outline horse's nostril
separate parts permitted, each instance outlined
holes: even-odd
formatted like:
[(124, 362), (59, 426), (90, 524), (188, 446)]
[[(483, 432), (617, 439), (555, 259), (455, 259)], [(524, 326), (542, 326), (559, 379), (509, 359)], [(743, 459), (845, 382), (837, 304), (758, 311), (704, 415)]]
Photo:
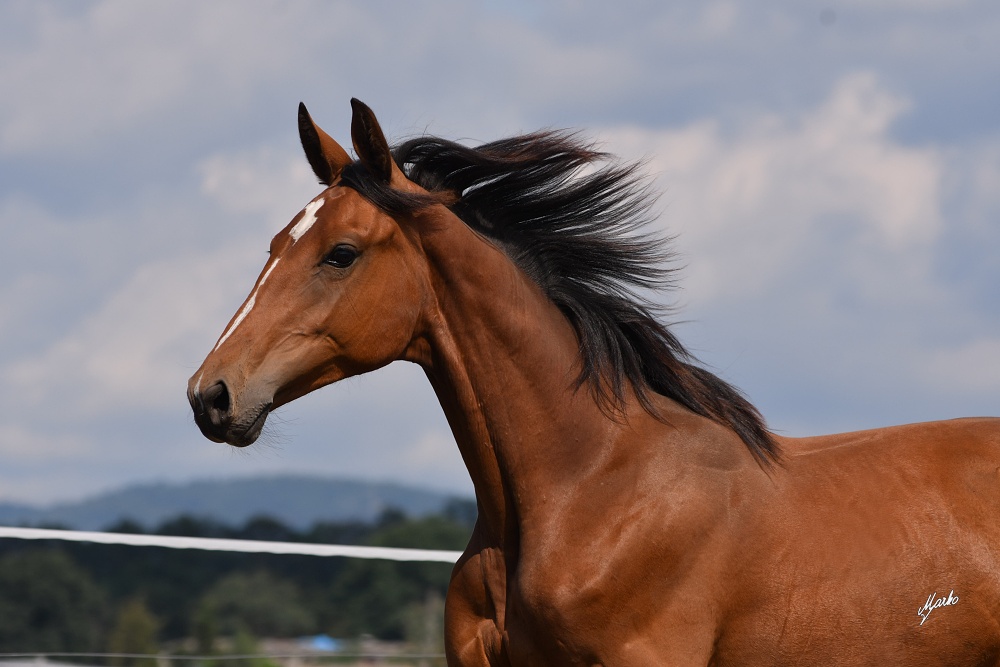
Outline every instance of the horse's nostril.
[(230, 396), (227, 387), (223, 381), (219, 381), (204, 391), (203, 398), (204, 402), (215, 415), (220, 416), (228, 414), (230, 407)]
[(221, 387), (221, 391), (218, 396), (213, 399), (212, 404), (213, 408), (223, 413), (228, 413), (230, 406), (230, 398), (229, 393), (225, 385), (220, 383)]
[(201, 391), (194, 389), (188, 394), (193, 409), (195, 422), (201, 430), (208, 438), (217, 442), (222, 442), (226, 441), (227, 434), (232, 424), (232, 399), (226, 383), (220, 380)]

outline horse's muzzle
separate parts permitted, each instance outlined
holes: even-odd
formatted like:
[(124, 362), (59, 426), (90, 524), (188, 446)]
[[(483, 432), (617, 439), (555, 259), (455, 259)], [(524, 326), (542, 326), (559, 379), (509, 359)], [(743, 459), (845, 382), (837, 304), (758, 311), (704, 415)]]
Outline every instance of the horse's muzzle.
[(221, 380), (209, 386), (203, 392), (195, 388), (189, 389), (188, 396), (194, 415), (195, 422), (205, 437), (213, 441), (243, 447), (250, 445), (259, 437), (270, 410), (270, 404), (265, 404), (239, 419), (235, 418), (230, 392), (225, 382)]

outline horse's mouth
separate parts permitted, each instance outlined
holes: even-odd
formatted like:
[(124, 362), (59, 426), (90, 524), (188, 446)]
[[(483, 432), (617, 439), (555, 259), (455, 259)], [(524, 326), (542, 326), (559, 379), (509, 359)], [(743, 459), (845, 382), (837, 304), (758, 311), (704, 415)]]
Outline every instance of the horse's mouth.
[(265, 404), (253, 420), (245, 428), (238, 424), (231, 425), (226, 434), (224, 441), (229, 444), (236, 447), (245, 447), (254, 443), (260, 435), (271, 410), (271, 404)]
[(266, 403), (259, 407), (257, 411), (240, 420), (220, 419), (213, 419), (213, 415), (204, 410), (195, 410), (195, 421), (204, 436), (214, 442), (227, 444), (237, 447), (246, 447), (254, 443), (260, 435), (272, 408), (272, 403)]

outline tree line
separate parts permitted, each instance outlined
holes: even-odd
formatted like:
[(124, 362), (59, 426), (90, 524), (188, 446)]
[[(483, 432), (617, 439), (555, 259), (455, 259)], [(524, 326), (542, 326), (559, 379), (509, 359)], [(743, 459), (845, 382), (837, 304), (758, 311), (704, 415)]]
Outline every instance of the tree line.
[[(293, 637), (324, 634), (339, 638), (370, 636), (386, 640), (402, 640), (420, 635), (427, 626), (429, 609), (439, 615), (452, 567), (448, 563), (400, 562), (333, 557), (215, 552), (50, 541), (42, 543), (0, 538), (0, 652), (156, 652), (163, 644), (186, 639), (198, 654), (212, 654), (224, 637), (230, 643), (255, 637)], [(455, 499), (438, 515), (411, 519), (398, 510), (386, 510), (376, 522), (317, 523), (302, 532), (264, 515), (252, 519), (236, 528), (207, 518), (182, 516), (159, 525), (152, 533), (165, 535), (460, 550), (466, 546), (475, 520), (475, 502)], [(110, 532), (145, 533), (135, 522), (122, 521), (106, 529)]]

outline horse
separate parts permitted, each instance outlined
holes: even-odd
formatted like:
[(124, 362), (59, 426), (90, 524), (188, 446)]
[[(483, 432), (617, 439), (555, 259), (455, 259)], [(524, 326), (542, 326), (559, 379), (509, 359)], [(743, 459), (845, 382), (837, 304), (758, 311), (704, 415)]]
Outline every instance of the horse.
[(351, 137), (356, 160), (299, 107), (298, 128), (305, 155), (323, 190), (271, 240), (269, 257), (249, 295), (187, 386), (197, 426), (208, 439), (244, 448), (255, 441), (271, 411), (321, 387), (402, 359), (420, 365), (434, 389), (473, 482), (479, 513), (469, 544), (453, 569), (446, 601), (446, 656), (449, 665), (644, 665), (713, 666), (1000, 665), (1000, 419), (961, 419), (799, 439), (775, 435), (743, 394), (699, 364), (666, 325), (654, 296), (674, 283), (667, 240), (649, 231), (654, 194), (637, 166), (619, 162), (570, 131), (543, 131), (472, 146), (424, 135), (390, 147), (372, 109), (352, 99)]

